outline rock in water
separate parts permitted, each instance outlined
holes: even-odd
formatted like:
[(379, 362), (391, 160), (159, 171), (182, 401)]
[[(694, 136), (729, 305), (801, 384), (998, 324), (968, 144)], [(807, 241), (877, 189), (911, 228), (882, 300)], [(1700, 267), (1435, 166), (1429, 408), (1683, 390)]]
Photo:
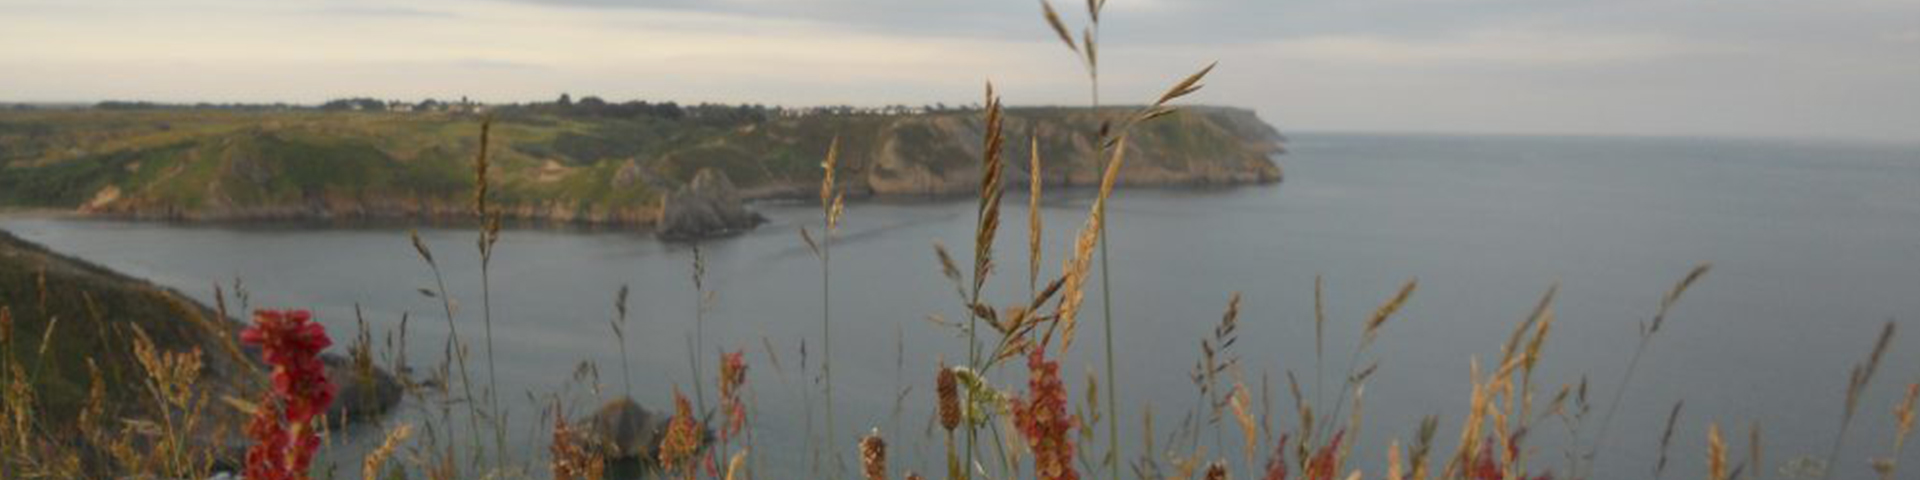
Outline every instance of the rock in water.
[[(601, 457), (615, 461), (636, 461), (643, 465), (652, 466), (659, 457), (659, 449), (673, 415), (651, 412), (640, 406), (630, 397), (622, 397), (607, 403), (590, 415), (574, 423), (573, 431), (579, 441)], [(701, 435), (703, 448), (711, 443), (713, 436), (704, 419), (700, 422), (705, 433)]]
[(747, 209), (732, 183), (725, 174), (711, 169), (700, 169), (689, 183), (665, 198), (657, 233), (660, 237), (671, 240), (688, 240), (722, 236), (741, 232), (765, 222), (765, 218)]
[(651, 463), (657, 456), (657, 450), (667, 425), (670, 415), (657, 415), (642, 408), (629, 397), (623, 397), (606, 403), (591, 415), (579, 421), (575, 430), (584, 444), (609, 460), (638, 460)]

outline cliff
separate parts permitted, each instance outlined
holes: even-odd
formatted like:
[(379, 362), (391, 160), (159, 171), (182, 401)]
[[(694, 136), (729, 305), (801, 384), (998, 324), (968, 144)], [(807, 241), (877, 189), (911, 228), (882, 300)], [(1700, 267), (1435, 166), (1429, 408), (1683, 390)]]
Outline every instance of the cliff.
[[(284, 110), (180, 110), (53, 110), (0, 112), (0, 206), (66, 209), (95, 215), (192, 220), (313, 219), (382, 217), (465, 218), (473, 189), (471, 158), (477, 147), (478, 117), (471, 114)], [(779, 196), (810, 197), (820, 179), (820, 161), (831, 138), (842, 139), (842, 183), (858, 195), (966, 194), (977, 184), (983, 122), (978, 112), (957, 110), (907, 114), (794, 112), (744, 107), (630, 112), (586, 111), (545, 105), (498, 108), (492, 155), (494, 201), (514, 218), (571, 222), (658, 225), (669, 196), (693, 183), (697, 173), (708, 169), (731, 181), (740, 200)], [(1275, 182), (1282, 173), (1270, 157), (1283, 151), (1283, 137), (1248, 110), (1219, 107), (1192, 107), (1135, 128), (1122, 181), (1128, 185), (1176, 185)], [(1097, 111), (1081, 108), (1013, 108), (1006, 123), (1011, 177), (1024, 182), (1029, 134), (1038, 137), (1047, 184), (1086, 186), (1099, 178), (1095, 135), (1104, 120), (1122, 118), (1128, 111), (1119, 107)]]

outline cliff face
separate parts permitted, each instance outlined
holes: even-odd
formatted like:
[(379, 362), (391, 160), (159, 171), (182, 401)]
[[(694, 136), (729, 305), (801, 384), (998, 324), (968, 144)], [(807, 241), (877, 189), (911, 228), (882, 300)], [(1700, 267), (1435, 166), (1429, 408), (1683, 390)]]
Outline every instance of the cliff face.
[[(0, 112), (0, 205), (72, 209), (89, 214), (191, 220), (399, 217), (469, 218), (478, 118), (452, 113), (236, 112), (181, 110)], [(811, 198), (821, 175), (819, 163), (833, 137), (841, 139), (842, 184), (858, 195), (966, 194), (977, 186), (983, 124), (978, 111), (954, 111), (914, 114), (862, 114), (852, 113), (650, 116), (605, 117), (523, 107), (502, 110), (494, 130), (491, 189), (495, 203), (514, 218), (557, 221), (649, 225), (662, 223), (671, 192), (684, 191), (701, 171), (711, 171), (737, 187), (726, 203), (778, 196)], [(1218, 107), (1192, 107), (1136, 127), (1129, 136), (1129, 157), (1120, 179), (1128, 186), (1278, 182), (1282, 172), (1270, 157), (1283, 151), (1283, 137), (1248, 110)], [(1030, 137), (1038, 139), (1045, 182), (1054, 185), (1095, 184), (1104, 159), (1098, 158), (1095, 135), (1102, 121), (1124, 119), (1127, 109), (1017, 108), (1008, 110), (1006, 153), (1012, 179), (1025, 181)]]

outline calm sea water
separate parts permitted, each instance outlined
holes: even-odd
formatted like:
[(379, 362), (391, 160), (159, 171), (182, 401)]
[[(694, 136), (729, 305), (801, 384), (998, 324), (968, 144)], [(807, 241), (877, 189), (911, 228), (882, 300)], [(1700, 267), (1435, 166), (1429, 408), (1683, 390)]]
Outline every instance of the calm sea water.
[[(1356, 456), (1377, 472), (1389, 438), (1409, 438), (1422, 415), (1440, 415), (1442, 446), (1449, 451), (1468, 400), (1469, 362), (1494, 358), (1506, 336), (1550, 284), (1561, 284), (1556, 322), (1538, 375), (1542, 403), (1560, 385), (1590, 380), (1597, 420), (1662, 293), (1698, 262), (1713, 262), (1713, 271), (1675, 308), (1628, 391), (1601, 459), (1600, 478), (1647, 477), (1669, 407), (1684, 398), (1670, 471), (1677, 478), (1702, 474), (1707, 424), (1719, 422), (1742, 453), (1749, 424), (1760, 422), (1768, 473), (1797, 456), (1824, 457), (1837, 430), (1849, 367), (1865, 357), (1882, 322), (1920, 320), (1920, 147), (1772, 141), (1308, 134), (1295, 137), (1283, 185), (1212, 190), (1124, 190), (1112, 208), (1113, 309), (1125, 440), (1136, 455), (1142, 406), (1151, 405), (1161, 433), (1197, 404), (1189, 374), (1232, 291), (1245, 295), (1236, 355), (1256, 392), (1270, 378), (1277, 427), (1292, 425), (1284, 372), (1294, 371), (1321, 404), (1331, 402), (1364, 318), (1403, 281), (1417, 276), (1421, 288), (1362, 361), (1380, 364), (1366, 390), (1366, 429)], [(515, 448), (535, 457), (545, 454), (535, 397), (568, 388), (579, 410), (597, 405), (593, 393), (569, 380), (581, 361), (598, 363), (603, 396), (623, 392), (619, 351), (608, 326), (619, 286), (632, 286), (630, 337), (633, 395), (649, 407), (668, 407), (672, 386), (713, 385), (693, 378), (687, 357), (695, 310), (690, 248), (632, 232), (518, 228), (504, 233), (493, 268), (493, 307), (501, 396), (512, 413)], [(409, 353), (415, 366), (437, 362), (446, 331), (438, 301), (420, 294), (434, 279), (409, 246), (405, 227), (218, 226), (15, 218), (0, 221), (0, 227), (69, 253), (209, 299), (212, 283), (243, 279), (255, 306), (313, 308), (339, 339), (352, 332), (357, 304), (381, 337), (410, 315)], [(939, 472), (941, 444), (928, 434), (934, 362), (965, 357), (954, 331), (926, 322), (928, 315), (965, 318), (950, 284), (940, 275), (931, 245), (943, 241), (966, 253), (974, 219), (970, 200), (854, 203), (836, 240), (832, 281), (837, 437), (828, 441), (849, 452), (857, 435), (876, 427), (893, 438), (895, 465)], [(800, 477), (809, 469), (808, 431), (822, 435), (819, 394), (812, 370), (822, 362), (819, 266), (796, 233), (805, 224), (818, 231), (815, 207), (765, 205), (771, 223), (743, 236), (704, 243), (710, 287), (718, 293), (702, 338), (703, 376), (712, 377), (718, 349), (745, 349), (757, 408), (756, 437), (765, 467)], [(1862, 478), (1868, 457), (1888, 455), (1890, 409), (1908, 382), (1920, 381), (1920, 330), (1899, 335), (1851, 430), (1838, 478)], [(478, 266), (470, 229), (421, 228), (442, 262), (478, 376), (484, 376)], [(1001, 275), (990, 284), (990, 298), (1005, 304), (1026, 293), (1025, 222), (1014, 199), (999, 243)], [(1052, 273), (1088, 205), (1086, 192), (1061, 192), (1047, 205), (1045, 270)], [(1077, 399), (1103, 336), (1096, 290), (1075, 350), (1062, 366)], [(1325, 275), (1328, 324), (1325, 394), (1315, 394), (1314, 276)], [(1563, 465), (1566, 429), (1549, 420), (1532, 433), (1537, 463)], [(374, 440), (370, 431), (347, 434), (349, 452)], [(421, 421), (412, 404), (390, 421)]]

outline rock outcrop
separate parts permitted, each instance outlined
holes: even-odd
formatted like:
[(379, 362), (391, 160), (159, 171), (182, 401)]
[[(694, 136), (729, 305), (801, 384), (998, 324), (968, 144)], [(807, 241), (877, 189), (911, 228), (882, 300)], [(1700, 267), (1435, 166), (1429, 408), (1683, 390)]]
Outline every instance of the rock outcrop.
[[(622, 397), (607, 403), (591, 414), (575, 422), (572, 430), (578, 440), (603, 458), (618, 461), (637, 461), (650, 466), (659, 456), (659, 448), (671, 419), (670, 415), (648, 411), (629, 397)], [(710, 434), (701, 436), (704, 442), (712, 439)]]
[(657, 233), (660, 237), (672, 240), (690, 240), (735, 234), (752, 228), (766, 221), (764, 217), (748, 209), (732, 183), (725, 174), (711, 169), (701, 169), (687, 185), (665, 197)]

